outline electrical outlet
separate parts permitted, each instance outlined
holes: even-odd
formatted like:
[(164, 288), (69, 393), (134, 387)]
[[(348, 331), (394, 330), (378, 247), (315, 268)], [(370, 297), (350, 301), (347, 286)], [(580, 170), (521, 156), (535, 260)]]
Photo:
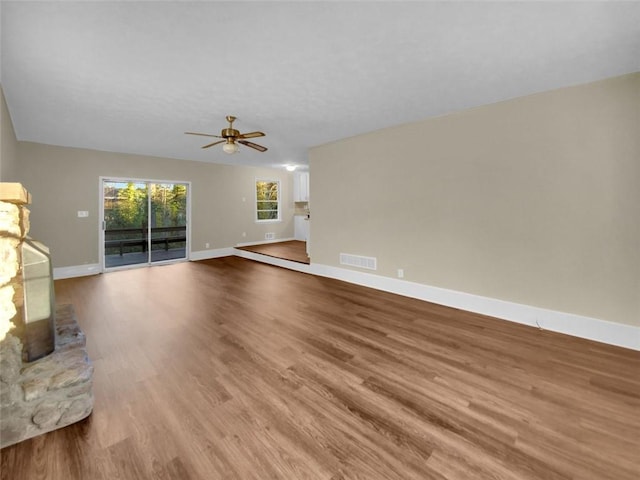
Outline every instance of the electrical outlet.
[(85, 218), (89, 216), (89, 212), (87, 211), (77, 211), (77, 217), (80, 218)]
[(210, 243), (206, 242), (208, 243), (205, 243), (205, 248), (208, 248), (206, 249), (210, 248)]
[(404, 278), (404, 270), (402, 269), (398, 269), (397, 272), (397, 277), (400, 278)]
[(242, 232), (242, 237), (246, 237), (247, 233), (246, 235), (246, 232)]
[(275, 238), (275, 233), (271, 232), (269, 233), (265, 233), (265, 240), (274, 240)]

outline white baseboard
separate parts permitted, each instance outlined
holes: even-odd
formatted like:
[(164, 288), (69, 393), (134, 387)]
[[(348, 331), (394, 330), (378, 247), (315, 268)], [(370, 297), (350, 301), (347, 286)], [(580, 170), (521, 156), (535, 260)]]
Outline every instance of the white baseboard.
[(293, 238), (283, 238), (271, 240), (267, 240), (251, 242), (240, 243), (236, 244), (236, 247), (241, 247), (258, 245), (274, 243), (277, 243), (296, 240), (296, 238), (291, 237)]
[(367, 273), (319, 264), (312, 264), (310, 273), (340, 280), (380, 290), (493, 317), (569, 335), (640, 351), (640, 327), (623, 324), (511, 302), (416, 283)]
[(226, 247), (228, 248), (211, 249), (207, 250), (195, 251), (191, 251), (189, 257), (189, 261), (195, 261), (209, 259), (224, 257), (234, 255), (234, 251), (233, 247)]
[(101, 269), (100, 264), (87, 264), (83, 265), (71, 266), (63, 267), (59, 267), (53, 268), (53, 274), (54, 280), (85, 276), (93, 275), (101, 273)]

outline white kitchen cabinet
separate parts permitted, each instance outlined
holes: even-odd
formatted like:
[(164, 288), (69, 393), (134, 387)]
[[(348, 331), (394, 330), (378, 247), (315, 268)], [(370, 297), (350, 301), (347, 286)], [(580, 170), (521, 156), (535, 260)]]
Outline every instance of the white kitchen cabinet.
[(309, 172), (296, 172), (294, 175), (294, 202), (309, 202)]
[(309, 221), (306, 216), (300, 215), (296, 215), (294, 218), (294, 239), (302, 241), (307, 241), (309, 232)]

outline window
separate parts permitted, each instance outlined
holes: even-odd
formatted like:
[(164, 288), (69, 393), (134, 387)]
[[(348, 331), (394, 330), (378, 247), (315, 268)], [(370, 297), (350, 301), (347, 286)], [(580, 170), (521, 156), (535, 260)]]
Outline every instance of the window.
[(276, 180), (256, 180), (256, 220), (260, 222), (263, 221), (280, 221), (280, 203), (279, 198), (280, 182)]

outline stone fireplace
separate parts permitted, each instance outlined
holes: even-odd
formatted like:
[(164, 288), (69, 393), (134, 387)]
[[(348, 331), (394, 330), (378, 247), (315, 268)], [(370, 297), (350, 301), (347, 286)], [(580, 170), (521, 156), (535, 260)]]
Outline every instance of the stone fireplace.
[(30, 195), (19, 183), (0, 183), (0, 448), (69, 425), (86, 417), (92, 412), (93, 404), (92, 384), (93, 369), (85, 348), (85, 336), (79, 327), (71, 305), (55, 305), (51, 259), (47, 247), (28, 237)]

